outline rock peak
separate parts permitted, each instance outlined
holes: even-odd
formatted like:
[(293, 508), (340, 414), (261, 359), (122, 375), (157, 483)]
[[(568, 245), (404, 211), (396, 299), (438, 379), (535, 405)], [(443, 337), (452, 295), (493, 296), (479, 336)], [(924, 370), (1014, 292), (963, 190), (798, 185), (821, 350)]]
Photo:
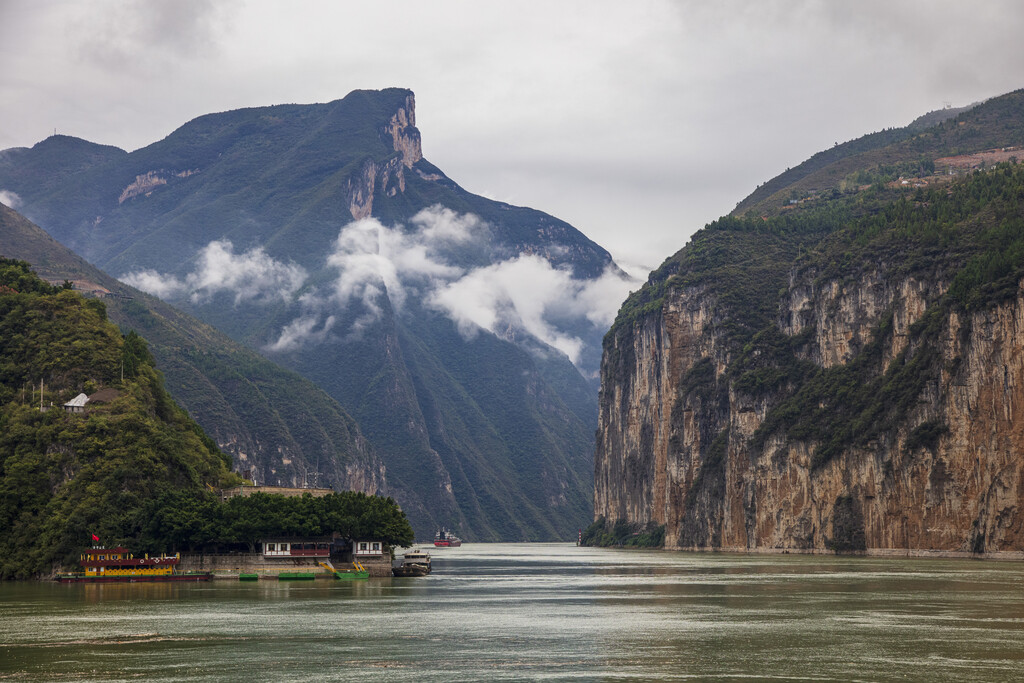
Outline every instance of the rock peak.
[(402, 162), (406, 168), (411, 168), (413, 164), (422, 159), (421, 140), (420, 134), (415, 125), (415, 95), (409, 90), (407, 95), (389, 121), (385, 129), (385, 134), (391, 137), (394, 150), (402, 153)]

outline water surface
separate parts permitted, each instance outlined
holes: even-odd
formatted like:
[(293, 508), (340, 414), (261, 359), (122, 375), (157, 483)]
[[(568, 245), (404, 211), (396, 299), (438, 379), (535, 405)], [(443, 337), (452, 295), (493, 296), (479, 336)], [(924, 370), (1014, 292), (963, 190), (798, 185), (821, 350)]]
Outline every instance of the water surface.
[(429, 577), (355, 582), (135, 584), (0, 583), (0, 680), (191, 681), (270, 680), (666, 680), (705, 679), (1006, 681), (1024, 679), (1024, 563), (1008, 562), (704, 554), (589, 549), (560, 544), (471, 544), (433, 551), (435, 571)]

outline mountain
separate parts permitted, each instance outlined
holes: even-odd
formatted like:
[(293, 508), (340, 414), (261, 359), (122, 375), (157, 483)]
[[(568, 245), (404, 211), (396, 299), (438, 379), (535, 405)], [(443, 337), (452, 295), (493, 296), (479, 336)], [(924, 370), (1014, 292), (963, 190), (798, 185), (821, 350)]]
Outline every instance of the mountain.
[(981, 151), (992, 152), (1019, 145), (1022, 133), (1018, 112), (1024, 99), (1024, 91), (1016, 91), (980, 104), (964, 108), (941, 110), (923, 115), (907, 126), (873, 133), (820, 152), (801, 164), (766, 182), (738, 204), (732, 215), (776, 215), (790, 205), (789, 201), (813, 201), (845, 192), (855, 194), (865, 185), (876, 182), (888, 182), (901, 178), (920, 177), (950, 170), (950, 158)]
[[(234, 460), (236, 469), (261, 483), (298, 486), (316, 484), (373, 493), (387, 491), (384, 467), (352, 419), (335, 401), (306, 379), (276, 365), (206, 325), (158, 299), (130, 287), (99, 271), (13, 210), (0, 203), (0, 255), (29, 262), (40, 276), (51, 282), (71, 281), (76, 289), (101, 301), (109, 318), (125, 331), (134, 330), (146, 338), (158, 368), (163, 372), (169, 392)], [(310, 473), (320, 473), (315, 481)]]
[[(76, 558), (91, 534), (120, 539), (138, 537), (146, 521), (143, 511), (148, 503), (169, 490), (199, 495), (209, 487), (237, 484), (240, 480), (228, 470), (229, 459), (167, 394), (143, 339), (133, 333), (124, 336), (106, 319), (103, 303), (40, 280), (23, 261), (0, 258), (0, 484), (0, 578), (22, 578), (51, 574), (60, 564)], [(93, 399), (85, 411), (65, 411), (62, 406), (84, 391)]]
[(266, 106), (205, 116), (188, 123), (161, 141), (128, 154), (58, 135), (32, 147), (0, 152), (0, 189), (20, 201), (20, 210), (63, 243), (107, 271), (182, 308), (317, 384), (351, 413), (386, 464), (389, 485), (421, 537), (444, 525), (473, 540), (570, 539), (591, 514), (593, 429), (596, 425), (595, 382), (600, 356), (600, 338), (630, 284), (605, 251), (567, 224), (542, 212), (481, 198), (466, 191), (423, 158), (412, 92), (400, 89), (355, 92), (331, 104)]
[(783, 174), (743, 201), (734, 214), (709, 224), (650, 276), (646, 285), (627, 299), (604, 342), (595, 480), (596, 537), (620, 529), (663, 528), (666, 547), (884, 552), (942, 550), (969, 553), (1020, 551), (1024, 546), (1024, 171), (1015, 158), (1024, 142), (1024, 90), (987, 101), (923, 131), (902, 131), (896, 140), (869, 140), (812, 158), (796, 173)]

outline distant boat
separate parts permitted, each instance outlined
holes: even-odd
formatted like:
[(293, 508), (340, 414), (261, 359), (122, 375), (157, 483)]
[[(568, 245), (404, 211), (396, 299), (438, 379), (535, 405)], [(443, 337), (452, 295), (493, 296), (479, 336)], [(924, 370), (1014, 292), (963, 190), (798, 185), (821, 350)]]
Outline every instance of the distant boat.
[(413, 550), (406, 553), (401, 559), (400, 565), (392, 567), (392, 572), (395, 577), (410, 577), (425, 576), (431, 572), (431, 559), (428, 552), (420, 550)]
[(462, 545), (462, 540), (448, 530), (442, 528), (435, 533), (434, 544), (435, 547), (458, 547)]
[(180, 555), (136, 558), (125, 548), (120, 546), (111, 549), (96, 547), (88, 550), (81, 555), (80, 563), (85, 573), (58, 574), (56, 580), (63, 583), (78, 582), (99, 583), (132, 582), (207, 581), (213, 577), (211, 572), (178, 572), (176, 567), (180, 560)]

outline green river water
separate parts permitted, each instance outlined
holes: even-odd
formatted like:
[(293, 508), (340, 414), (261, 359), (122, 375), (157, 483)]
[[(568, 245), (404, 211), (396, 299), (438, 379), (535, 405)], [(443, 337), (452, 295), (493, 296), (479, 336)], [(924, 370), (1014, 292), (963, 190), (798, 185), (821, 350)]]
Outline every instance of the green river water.
[(657, 680), (892, 680), (993, 681), (1024, 680), (1024, 563), (990, 561), (846, 558), (828, 556), (699, 554), (592, 549), (563, 544), (467, 544), (460, 548), (433, 551), (435, 570), (430, 577), (353, 582), (249, 583), (66, 585), (54, 583), (0, 583), (0, 680), (190, 681)]

